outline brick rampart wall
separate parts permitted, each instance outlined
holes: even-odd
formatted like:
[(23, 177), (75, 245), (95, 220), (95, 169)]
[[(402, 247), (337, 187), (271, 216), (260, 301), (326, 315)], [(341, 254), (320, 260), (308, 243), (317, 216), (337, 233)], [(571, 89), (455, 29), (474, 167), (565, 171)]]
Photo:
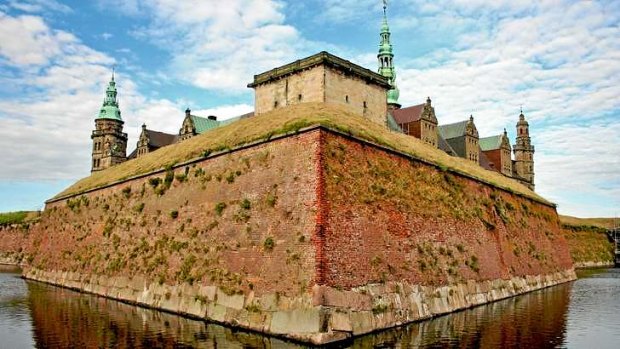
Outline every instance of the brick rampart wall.
[[(226, 287), (229, 292), (278, 292), (283, 295), (305, 293), (314, 282), (314, 246), (311, 240), (314, 233), (316, 214), (316, 160), (319, 131), (315, 130), (208, 159), (191, 166), (176, 168), (167, 175), (174, 178), (166, 190), (166, 173), (157, 174), (48, 204), (40, 223), (31, 230), (23, 250), (33, 256), (30, 264), (39, 269), (89, 273), (109, 276), (130, 275), (171, 284), (190, 282)], [(157, 180), (162, 182), (158, 185), (152, 185)]]
[(518, 276), (546, 274), (572, 268), (572, 261), (554, 208), (494, 188), (397, 155), (391, 154), (343, 137), (330, 134), (326, 136), (324, 156), (328, 218), (325, 233), (324, 257), (325, 273), (322, 278), (328, 286), (350, 288), (370, 283), (404, 280), (414, 284), (429, 284), (436, 285), (461, 282), (465, 280), (488, 280)]

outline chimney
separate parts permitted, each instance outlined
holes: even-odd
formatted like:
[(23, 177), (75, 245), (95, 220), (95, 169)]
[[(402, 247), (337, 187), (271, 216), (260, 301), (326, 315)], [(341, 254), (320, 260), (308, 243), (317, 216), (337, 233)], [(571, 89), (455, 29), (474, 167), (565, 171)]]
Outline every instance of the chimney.
[(186, 118), (187, 116), (188, 118), (191, 114), (191, 111), (188, 107), (185, 111)]

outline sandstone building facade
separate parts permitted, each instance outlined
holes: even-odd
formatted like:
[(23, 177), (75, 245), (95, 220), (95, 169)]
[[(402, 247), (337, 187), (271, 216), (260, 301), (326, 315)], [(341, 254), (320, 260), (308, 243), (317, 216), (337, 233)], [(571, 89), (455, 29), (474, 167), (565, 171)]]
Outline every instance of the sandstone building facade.
[(277, 108), (299, 103), (316, 102), (342, 106), (379, 124), (384, 124), (387, 112), (386, 93), (391, 86), (387, 80), (381, 75), (326, 52), (321, 52), (314, 55), (271, 70), (255, 76), (253, 82), (247, 85), (255, 90), (255, 114), (259, 115)]

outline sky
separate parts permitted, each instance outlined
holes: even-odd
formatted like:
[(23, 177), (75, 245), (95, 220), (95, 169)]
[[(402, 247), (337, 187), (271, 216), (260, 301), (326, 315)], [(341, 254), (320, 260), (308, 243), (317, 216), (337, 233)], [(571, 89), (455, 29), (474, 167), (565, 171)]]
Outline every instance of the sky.
[[(236, 116), (253, 110), (253, 91), (246, 86), (256, 74), (324, 50), (376, 71), (382, 8), (381, 0), (218, 0), (0, 0), (0, 148), (5, 152), (0, 167), (0, 211), (42, 209), (44, 201), (90, 173), (91, 132), (114, 66), (120, 104), (128, 139), (128, 153), (134, 150), (141, 124), (162, 132), (177, 133), (188, 106), (196, 115)], [(530, 125), (530, 132), (535, 149), (536, 192), (557, 204), (559, 213), (584, 217), (619, 216), (620, 208), (620, 1), (438, 0), (390, 0), (387, 12), (394, 48), (397, 78), (402, 106), (420, 104), (430, 95), (440, 124), (462, 121), (472, 113), (481, 136), (499, 135), (506, 127), (514, 145), (515, 126), (521, 105)]]

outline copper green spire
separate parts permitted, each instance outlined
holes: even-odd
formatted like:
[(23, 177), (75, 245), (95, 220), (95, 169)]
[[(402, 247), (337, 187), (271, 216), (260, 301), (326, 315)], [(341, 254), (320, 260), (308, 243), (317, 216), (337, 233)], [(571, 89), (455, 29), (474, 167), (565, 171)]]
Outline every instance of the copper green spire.
[(114, 70), (113, 68), (112, 76), (110, 81), (106, 90), (106, 95), (104, 99), (102, 107), (97, 118), (100, 119), (112, 119), (122, 121), (119, 106), (117, 99), (117, 91), (115, 82), (114, 77)]
[(380, 33), (381, 41), (379, 47), (379, 52), (377, 56), (379, 63), (379, 73), (388, 79), (388, 81), (392, 87), (387, 93), (387, 100), (388, 104), (398, 105), (399, 91), (396, 85), (396, 75), (393, 63), (393, 57), (394, 57), (392, 45), (390, 41), (390, 32), (387, 20), (386, 9), (387, 11), (387, 0), (383, 0), (383, 20)]

